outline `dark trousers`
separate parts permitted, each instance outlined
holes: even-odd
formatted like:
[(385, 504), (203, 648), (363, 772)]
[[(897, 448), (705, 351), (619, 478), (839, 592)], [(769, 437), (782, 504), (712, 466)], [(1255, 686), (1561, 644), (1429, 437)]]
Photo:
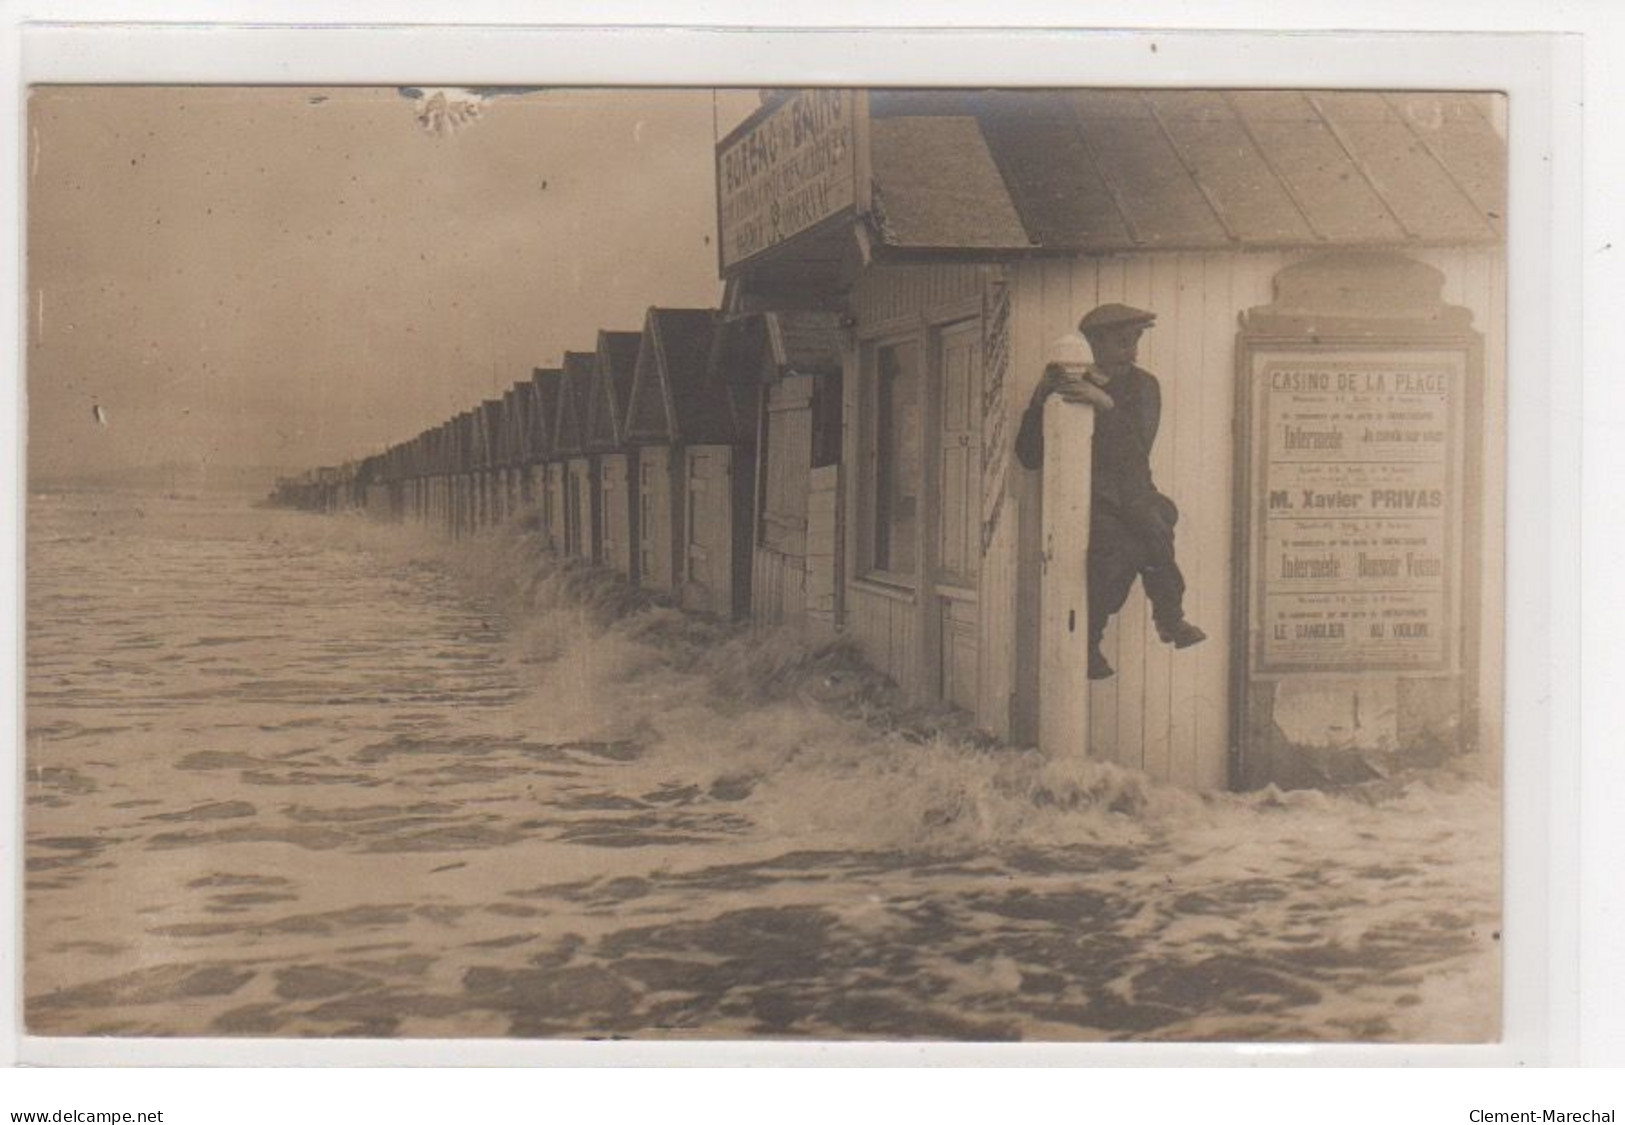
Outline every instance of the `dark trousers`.
[(1092, 644), (1099, 646), (1110, 618), (1122, 608), (1137, 577), (1141, 578), (1157, 624), (1167, 626), (1182, 620), (1185, 583), (1175, 559), (1173, 528), (1178, 519), (1178, 509), (1168, 497), (1150, 491), (1122, 504), (1095, 497), (1092, 503), (1090, 542), (1087, 558), (1090, 631)]

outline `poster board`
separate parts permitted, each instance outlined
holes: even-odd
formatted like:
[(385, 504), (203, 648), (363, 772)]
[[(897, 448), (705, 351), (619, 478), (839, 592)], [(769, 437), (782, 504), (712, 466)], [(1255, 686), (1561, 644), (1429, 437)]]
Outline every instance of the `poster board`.
[(1256, 675), (1366, 671), (1454, 673), (1460, 670), (1461, 556), (1466, 355), (1459, 350), (1382, 350), (1328, 348), (1254, 351), (1250, 370), (1249, 441), (1255, 483), (1247, 496), (1254, 515), (1249, 543), (1251, 668)]
[(1480, 434), (1482, 359), (1475, 334), (1405, 336), (1390, 332), (1301, 338), (1241, 336), (1238, 364), (1238, 451), (1236, 620), (1245, 626), (1236, 636), (1233, 781), (1240, 786), (1345, 784), (1382, 776), (1394, 765), (1435, 760), (1469, 749), (1475, 741), (1479, 608), (1469, 593), (1479, 587)]

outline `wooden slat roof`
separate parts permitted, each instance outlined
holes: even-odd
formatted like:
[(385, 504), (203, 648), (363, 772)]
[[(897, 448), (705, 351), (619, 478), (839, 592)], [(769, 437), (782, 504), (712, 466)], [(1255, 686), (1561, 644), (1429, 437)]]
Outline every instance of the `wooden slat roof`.
[(843, 365), (843, 354), (847, 333), (842, 327), (839, 314), (825, 311), (784, 311), (769, 314), (768, 330), (776, 361), (784, 370), (800, 374), (840, 373)]
[(750, 383), (791, 374), (840, 373), (845, 337), (838, 313), (819, 310), (785, 310), (773, 312), (757, 312), (730, 317), (719, 324), (714, 338), (710, 362), (711, 378), (732, 384)]
[(1489, 95), (1419, 92), (1212, 90), (1071, 90), (880, 94), (871, 99), (876, 226), (881, 244), (898, 250), (1095, 251), (1318, 245), (1355, 246), (1494, 243), (1504, 238), (1506, 146), (1489, 119)]

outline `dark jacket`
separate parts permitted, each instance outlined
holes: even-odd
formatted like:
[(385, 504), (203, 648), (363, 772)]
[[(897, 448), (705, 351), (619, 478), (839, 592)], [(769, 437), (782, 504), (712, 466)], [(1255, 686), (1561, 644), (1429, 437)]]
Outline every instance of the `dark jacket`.
[[(1097, 412), (1093, 460), (1092, 492), (1096, 498), (1123, 505), (1145, 492), (1156, 492), (1151, 476), (1150, 457), (1160, 424), (1161, 404), (1160, 384), (1154, 375), (1136, 366), (1112, 380), (1102, 388), (1115, 402), (1114, 410)], [(1026, 469), (1039, 469), (1044, 455), (1043, 402), (1036, 394), (1023, 415), (1015, 446), (1016, 457)]]

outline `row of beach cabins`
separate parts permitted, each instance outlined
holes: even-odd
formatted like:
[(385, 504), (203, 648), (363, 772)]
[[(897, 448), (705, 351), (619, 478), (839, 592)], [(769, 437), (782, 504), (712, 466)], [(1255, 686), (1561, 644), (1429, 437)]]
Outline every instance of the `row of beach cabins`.
[(539, 368), (502, 394), (375, 456), (278, 480), (273, 502), (322, 513), (357, 509), (379, 519), (436, 524), (458, 537), (503, 523), (524, 511), (533, 512), (546, 543), (561, 556), (602, 564), (642, 587), (668, 593), (688, 609), (734, 619), (751, 613), (751, 548), (756, 498), (759, 387), (764, 363), (786, 376), (840, 373), (839, 327), (827, 313), (789, 317), (760, 314), (724, 325), (717, 309), (649, 308), (642, 332), (600, 330), (595, 351), (567, 351), (559, 368)]
[[(1310, 781), (1328, 754), (1383, 755), (1419, 745), (1466, 751), (1498, 737), (1500, 481), (1480, 468), (1503, 427), (1506, 339), (1504, 102), (1489, 94), (1249, 90), (816, 90), (778, 91), (716, 147), (720, 310), (650, 308), (640, 332), (600, 331), (595, 346), (383, 454), (280, 483), (283, 503), (438, 523), (460, 536), (531, 510), (557, 553), (596, 562), (698, 611), (846, 639), (913, 699), (959, 707), (997, 738), (1104, 759), (1195, 790)], [(1012, 439), (1056, 341), (1096, 305), (1117, 302), (1155, 312), (1138, 361), (1161, 379), (1163, 410), (1151, 460), (1159, 487), (1177, 501), (1187, 611), (1211, 639), (1187, 651), (1162, 644), (1138, 593), (1111, 622), (1102, 649), (1117, 675), (1088, 682), (1081, 661), (1092, 419), (1051, 444), (1042, 472), (1019, 464)], [(1385, 446), (1376, 459), (1271, 453), (1283, 420), (1333, 415), (1392, 421), (1433, 444)], [(1394, 590), (1353, 576), (1329, 582), (1282, 573), (1282, 552), (1356, 553), (1402, 540), (1436, 561)], [(1380, 521), (1316, 520), (1290, 506), (1305, 489), (1352, 495), (1405, 486), (1437, 506)], [(1319, 401), (1271, 384), (1277, 369), (1321, 381), (1426, 377), (1433, 393)]]

